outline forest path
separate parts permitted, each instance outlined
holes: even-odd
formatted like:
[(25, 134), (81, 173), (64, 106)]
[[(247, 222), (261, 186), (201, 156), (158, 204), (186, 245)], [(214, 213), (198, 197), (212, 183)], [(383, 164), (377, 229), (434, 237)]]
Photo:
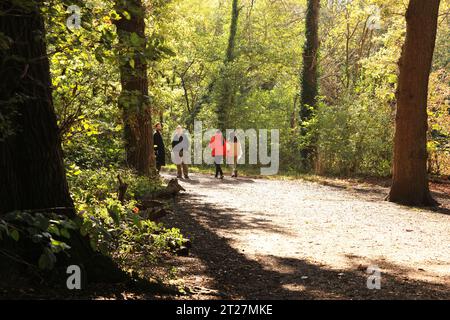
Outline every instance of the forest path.
[[(358, 185), (348, 189), (337, 186), (325, 186), (317, 183), (298, 180), (277, 180), (240, 178), (236, 180), (227, 177), (222, 181), (203, 174), (193, 174), (190, 180), (181, 180), (180, 184), (187, 190), (187, 194), (179, 196), (175, 201), (175, 214), (165, 217), (163, 222), (169, 227), (179, 227), (184, 235), (192, 239), (193, 246), (189, 257), (177, 257), (171, 262), (178, 267), (178, 275), (194, 293), (190, 298), (305, 299), (414, 298), (450, 298), (450, 217), (448, 208), (437, 212), (401, 206), (383, 201), (388, 189), (382, 187)], [(381, 273), (381, 290), (371, 290), (367, 288), (367, 266), (378, 265)], [(444, 201), (448, 201), (448, 195), (444, 195)]]

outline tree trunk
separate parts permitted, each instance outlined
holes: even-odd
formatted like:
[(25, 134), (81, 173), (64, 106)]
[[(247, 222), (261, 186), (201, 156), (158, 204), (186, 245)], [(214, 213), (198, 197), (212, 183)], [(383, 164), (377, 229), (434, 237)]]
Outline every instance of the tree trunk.
[[(141, 0), (122, 0), (117, 3), (116, 7), (121, 19), (116, 22), (117, 29), (121, 53), (119, 57), (120, 63), (120, 70), (122, 90), (119, 100), (119, 106), (123, 112), (124, 134), (127, 162), (129, 166), (133, 168), (141, 175), (152, 176), (155, 172), (155, 158), (153, 146), (153, 140), (152, 119), (150, 103), (148, 93), (148, 87), (147, 64), (145, 58), (146, 41), (145, 34), (145, 11)], [(124, 13), (125, 11), (129, 13), (128, 20)]]
[[(0, 5), (0, 11), (6, 14), (0, 15), (0, 32), (11, 39), (10, 49), (0, 50), (0, 115), (4, 115), (5, 110), (15, 110), (8, 113), (14, 132), (0, 138), (0, 215), (17, 210), (53, 212), (66, 215), (71, 218), (75, 217), (74, 205), (69, 192), (63, 161), (61, 143), (53, 104), (49, 63), (46, 51), (44, 23), (37, 4), (27, 4), (27, 9), (11, 1), (3, 1)], [(109, 258), (96, 254), (89, 245), (89, 240), (74, 231), (66, 242), (71, 246), (70, 257), (62, 254), (58, 257), (58, 263), (63, 269), (63, 277), (67, 276), (64, 268), (71, 264), (83, 265), (87, 272), (89, 281), (122, 281), (126, 277)], [(35, 263), (40, 253), (33, 242), (28, 239), (15, 242), (4, 239), (1, 244), (3, 248), (13, 251), (31, 263)], [(9, 259), (2, 264), (11, 263), (10, 268), (16, 269), (15, 262)]]
[(437, 203), (432, 199), (429, 191), (427, 169), (427, 110), (428, 84), (436, 37), (438, 15), (440, 0), (411, 0), (406, 15), (407, 29), (406, 38), (399, 64), (400, 72), (398, 84), (397, 101), (396, 126), (394, 144), (393, 183), (388, 197), (390, 201), (409, 205), (420, 206), (433, 205)]
[[(316, 106), (318, 91), (318, 70), (317, 65), (319, 45), (318, 30), (319, 19), (320, 1), (318, 0), (308, 0), (308, 5), (306, 15), (306, 29), (305, 27), (306, 40), (303, 53), (303, 66), (301, 80), (301, 104), (300, 108), (301, 134), (304, 138), (307, 134), (307, 129), (304, 124), (304, 122), (308, 122), (313, 117), (313, 111)], [(306, 146), (301, 151), (301, 156), (305, 167), (310, 166), (311, 162), (310, 156), (315, 152), (313, 146)]]
[(222, 84), (220, 89), (218, 105), (217, 106), (218, 126), (224, 133), (229, 125), (229, 110), (233, 107), (235, 96), (235, 92), (232, 79), (230, 79), (230, 64), (234, 61), (235, 57), (236, 35), (237, 37), (238, 21), (239, 15), (238, 0), (233, 0), (232, 6), (230, 30), (227, 49), (223, 67), (222, 70), (222, 78), (221, 80)]
[(62, 156), (61, 142), (59, 137), (56, 117), (53, 106), (49, 66), (49, 62), (46, 55), (45, 32), (43, 20), (37, 6), (29, 10), (17, 6), (13, 6), (10, 1), (0, 3), (0, 11), (9, 13), (0, 16), (0, 32), (11, 38), (12, 42), (9, 50), (0, 50), (0, 115), (9, 110), (14, 110), (10, 114), (14, 132), (0, 140), (0, 214), (15, 210), (55, 208), (66, 208), (61, 210), (70, 215), (74, 216), (73, 203), (69, 193)]

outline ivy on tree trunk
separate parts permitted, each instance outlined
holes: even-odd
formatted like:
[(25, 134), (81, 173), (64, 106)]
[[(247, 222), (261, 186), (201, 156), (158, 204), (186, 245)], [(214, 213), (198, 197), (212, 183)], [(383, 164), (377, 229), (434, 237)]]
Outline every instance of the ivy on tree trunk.
[(235, 91), (231, 73), (231, 69), (230, 65), (235, 59), (236, 35), (237, 37), (238, 21), (239, 15), (238, 0), (233, 0), (232, 6), (230, 30), (227, 49), (223, 67), (222, 68), (222, 76), (218, 102), (217, 106), (218, 126), (224, 133), (229, 125), (229, 113), (234, 104), (235, 96)]
[[(306, 123), (312, 119), (317, 101), (316, 101), (318, 93), (318, 69), (317, 62), (318, 58), (319, 42), (318, 33), (320, 2), (319, 0), (308, 0), (306, 16), (306, 26), (305, 30), (306, 36), (306, 40), (303, 53), (303, 66), (301, 78), (301, 101), (300, 110), (301, 134), (304, 138), (308, 133), (308, 129)], [(311, 164), (311, 157), (314, 152), (313, 141), (309, 141), (309, 145), (304, 146), (301, 151), (301, 155), (304, 167), (308, 168)]]

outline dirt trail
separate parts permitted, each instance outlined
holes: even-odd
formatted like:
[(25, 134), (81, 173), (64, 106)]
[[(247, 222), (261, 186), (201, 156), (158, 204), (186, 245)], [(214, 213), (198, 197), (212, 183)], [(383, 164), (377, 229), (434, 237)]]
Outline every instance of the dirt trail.
[[(234, 181), (230, 178), (220, 181), (211, 176), (194, 174), (191, 179), (179, 182), (188, 192), (175, 201), (175, 214), (165, 218), (164, 222), (169, 226), (179, 227), (185, 235), (193, 239), (193, 247), (190, 257), (176, 259), (172, 262), (179, 267), (179, 275), (187, 286), (192, 288), (195, 293), (191, 298), (307, 299), (322, 298), (330, 299), (343, 298), (349, 299), (368, 298), (450, 298), (450, 211), (445, 207), (437, 211), (420, 210), (393, 204), (382, 200), (387, 192), (386, 188), (357, 186), (347, 189), (340, 186), (327, 186), (310, 182), (240, 178)], [(379, 266), (381, 274), (381, 290), (368, 290), (367, 285), (367, 266)], [(440, 201), (449, 202), (449, 195), (444, 194)]]

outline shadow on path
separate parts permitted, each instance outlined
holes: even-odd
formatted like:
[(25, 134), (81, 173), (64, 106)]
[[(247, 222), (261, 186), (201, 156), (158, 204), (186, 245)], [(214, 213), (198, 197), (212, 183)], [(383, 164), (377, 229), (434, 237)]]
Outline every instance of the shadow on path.
[[(230, 240), (219, 235), (218, 230), (234, 232), (244, 229), (261, 229), (273, 232), (286, 232), (278, 227), (266, 222), (246, 221), (234, 210), (201, 203), (201, 198), (189, 195), (176, 199), (174, 204), (175, 214), (167, 217), (164, 221), (166, 225), (180, 228), (184, 234), (192, 238), (193, 247), (191, 255), (199, 259), (203, 265), (203, 273), (196, 276), (204, 276), (213, 279), (209, 287), (225, 294), (225, 298), (266, 299), (422, 299), (450, 299), (450, 288), (444, 285), (408, 279), (406, 275), (412, 271), (388, 262), (378, 262), (382, 270), (381, 290), (367, 290), (367, 266), (377, 261), (366, 261), (359, 257), (346, 257), (353, 260), (355, 264), (354, 268), (343, 270), (332, 270), (325, 266), (301, 259), (268, 255), (255, 255), (251, 258), (230, 244)], [(365, 265), (358, 265), (358, 261), (364, 261)]]
[[(317, 181), (315, 183), (335, 189), (341, 191), (346, 192), (357, 195), (368, 200), (384, 201), (389, 193), (389, 189), (390, 183), (386, 187), (386, 183), (382, 181), (375, 183), (370, 182), (367, 186), (362, 186), (351, 184), (345, 184), (341, 183), (332, 181)], [(450, 209), (448, 205), (450, 198), (450, 194), (438, 191), (431, 191), (432, 196), (436, 200), (441, 204), (445, 203), (447, 205), (443, 205), (435, 207), (423, 207), (423, 209), (442, 214), (450, 215)]]

